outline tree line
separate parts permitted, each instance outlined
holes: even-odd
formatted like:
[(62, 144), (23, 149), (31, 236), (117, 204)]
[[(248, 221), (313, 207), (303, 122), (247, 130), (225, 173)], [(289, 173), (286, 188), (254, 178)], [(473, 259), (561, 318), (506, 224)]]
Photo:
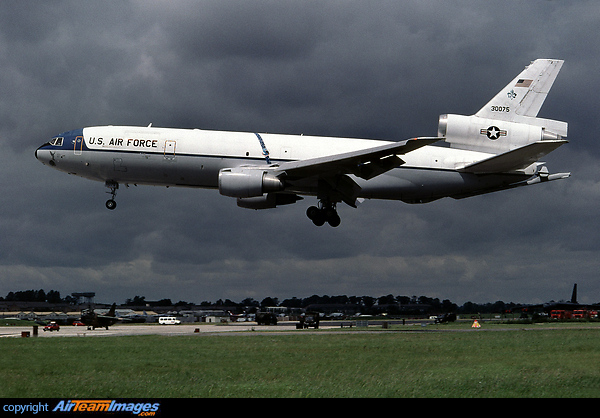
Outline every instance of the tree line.
[(39, 290), (29, 290), (13, 292), (9, 292), (4, 298), (0, 297), (0, 301), (17, 302), (43, 302), (60, 304), (58, 303), (75, 303), (76, 299), (72, 296), (68, 296), (62, 299), (59, 291), (51, 290), (47, 293), (42, 289)]
[[(263, 309), (269, 307), (280, 307), (305, 309), (311, 307), (317, 307), (321, 306), (354, 308), (358, 312), (369, 314), (385, 313), (390, 314), (400, 314), (410, 312), (460, 313), (464, 314), (483, 313), (498, 313), (510, 311), (520, 305), (511, 302), (507, 303), (500, 301), (482, 304), (467, 302), (460, 306), (447, 299), (442, 300), (425, 296), (395, 296), (390, 294), (381, 297), (340, 295), (336, 296), (314, 295), (304, 298), (295, 297), (282, 300), (274, 297), (267, 297), (259, 301), (249, 297), (240, 302), (219, 299), (215, 302), (204, 301), (199, 304), (200, 307), (223, 308), (254, 308)], [(0, 297), (0, 301), (15, 302), (45, 302), (55, 304), (75, 304), (78, 300), (70, 295), (61, 298), (60, 291), (51, 290), (47, 292), (42, 289), (10, 292), (4, 297)], [(182, 301), (174, 303), (169, 299), (163, 299), (155, 301), (146, 301), (145, 296), (136, 296), (126, 299), (124, 306), (172, 306), (184, 309), (199, 305)]]

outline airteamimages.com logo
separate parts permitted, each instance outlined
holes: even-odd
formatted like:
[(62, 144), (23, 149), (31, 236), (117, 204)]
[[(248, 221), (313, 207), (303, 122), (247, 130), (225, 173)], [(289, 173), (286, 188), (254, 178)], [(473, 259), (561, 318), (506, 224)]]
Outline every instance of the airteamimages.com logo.
[(73, 415), (102, 413), (119, 414), (132, 414), (138, 416), (156, 416), (160, 412), (161, 402), (135, 402), (128, 400), (87, 400), (81, 399), (76, 400), (68, 399), (66, 400), (54, 400), (49, 402), (9, 403), (2, 405), (2, 415), (7, 414), (24, 415), (28, 416), (35, 415), (54, 415), (58, 414)]
[(75, 412), (79, 413), (84, 412), (129, 412), (138, 416), (155, 416), (160, 408), (160, 403), (154, 402), (128, 402), (113, 400), (61, 400), (52, 410), (52, 412)]

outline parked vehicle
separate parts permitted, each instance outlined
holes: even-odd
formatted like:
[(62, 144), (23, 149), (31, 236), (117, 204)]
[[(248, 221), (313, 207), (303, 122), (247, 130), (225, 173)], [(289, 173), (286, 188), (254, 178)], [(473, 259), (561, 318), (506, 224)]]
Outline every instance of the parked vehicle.
[(51, 322), (45, 326), (44, 325), (43, 331), (59, 331), (60, 327), (55, 321)]
[(319, 320), (320, 322), (319, 313), (317, 312), (311, 312), (313, 313), (308, 313), (300, 318), (300, 322), (296, 325), (296, 329), (306, 329), (310, 327), (317, 329), (319, 328)]
[(435, 317), (434, 323), (436, 324), (443, 323), (447, 323), (456, 321), (457, 318), (455, 313), (445, 313), (445, 314)]
[(181, 321), (176, 319), (176, 317), (159, 317), (158, 324), (176, 325), (181, 323)]
[(571, 319), (572, 317), (572, 312), (567, 310), (552, 310), (550, 314), (551, 318), (554, 319)]
[(277, 323), (277, 317), (274, 313), (268, 312), (257, 312), (255, 316), (255, 319), (258, 325), (276, 325)]

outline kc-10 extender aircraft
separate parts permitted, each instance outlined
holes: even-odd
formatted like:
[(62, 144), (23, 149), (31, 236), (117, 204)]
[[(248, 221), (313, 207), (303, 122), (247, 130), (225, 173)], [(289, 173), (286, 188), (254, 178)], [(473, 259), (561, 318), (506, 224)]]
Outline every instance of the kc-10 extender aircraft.
[(119, 184), (138, 184), (218, 189), (222, 195), (236, 198), (239, 207), (254, 209), (265, 209), (292, 203), (302, 199), (301, 195), (316, 196), (319, 205), (308, 207), (307, 216), (319, 227), (326, 222), (335, 227), (341, 223), (335, 206), (341, 201), (353, 207), (365, 199), (399, 200), (408, 203), (423, 203), (446, 197), (457, 199), (569, 177), (570, 173), (550, 173), (540, 158), (566, 143), (568, 123), (536, 117), (562, 65), (563, 60), (539, 59), (534, 61), (473, 116), (447, 114), (439, 116), (438, 137), (419, 137), (396, 142), (360, 139), (217, 131), (125, 126), (99, 126), (73, 130), (57, 135), (36, 150), (36, 158), (45, 164), (67, 173), (102, 182), (110, 189), (111, 198), (105, 203), (108, 209), (116, 208), (115, 197)]

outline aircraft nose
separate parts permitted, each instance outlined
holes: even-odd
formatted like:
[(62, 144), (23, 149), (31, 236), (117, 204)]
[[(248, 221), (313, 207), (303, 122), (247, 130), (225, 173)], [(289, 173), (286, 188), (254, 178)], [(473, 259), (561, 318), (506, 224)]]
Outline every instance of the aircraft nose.
[(36, 159), (44, 164), (48, 164), (52, 166), (54, 165), (54, 161), (50, 158), (50, 153), (47, 147), (50, 143), (46, 143), (36, 149), (35, 151), (35, 155)]
[(44, 148), (44, 147), (48, 145), (48, 143), (46, 143), (36, 149), (35, 151), (35, 155), (36, 159), (41, 160), (40, 157), (41, 157), (40, 150)]

